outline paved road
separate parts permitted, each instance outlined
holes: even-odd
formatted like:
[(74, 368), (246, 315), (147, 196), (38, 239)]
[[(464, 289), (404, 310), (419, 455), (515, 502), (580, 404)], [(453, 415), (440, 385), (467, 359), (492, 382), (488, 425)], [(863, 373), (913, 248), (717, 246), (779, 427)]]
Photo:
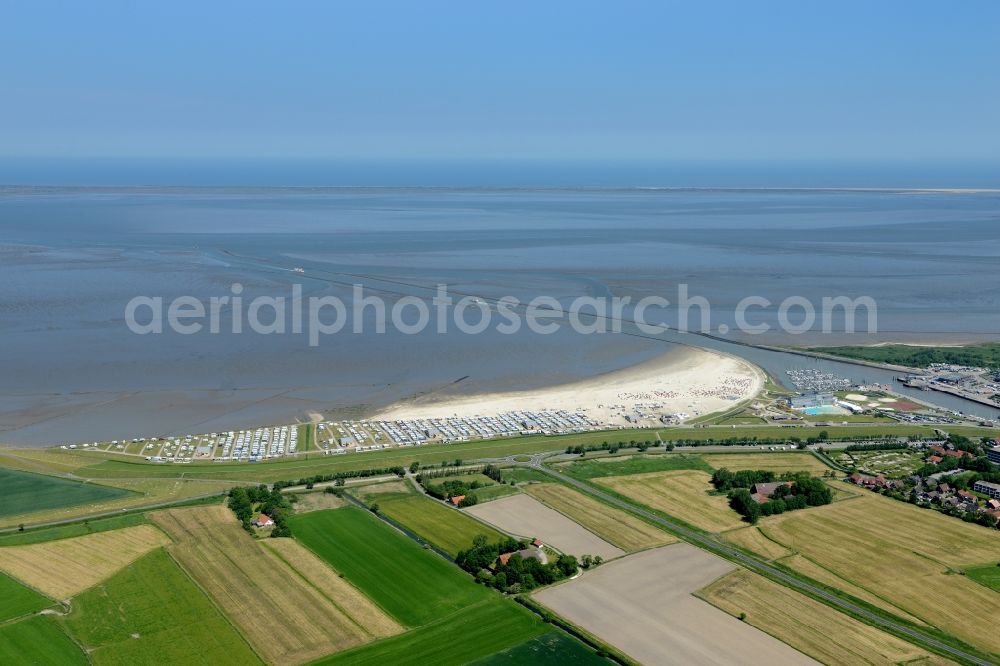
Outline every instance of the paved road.
[(534, 468), (602, 501), (643, 517), (668, 529), (693, 544), (723, 554), (747, 568), (783, 582), (786, 586), (823, 599), (831, 606), (868, 620), (875, 625), (918, 640), (943, 652), (981, 666), (996, 666), (993, 662), (987, 661), (936, 639), (932, 636), (885, 618), (788, 574), (781, 570), (731, 547), (713, 536), (692, 530), (595, 488), (585, 483), (549, 468), (541, 464), (546, 454), (533, 455), (530, 462), (512, 464)]

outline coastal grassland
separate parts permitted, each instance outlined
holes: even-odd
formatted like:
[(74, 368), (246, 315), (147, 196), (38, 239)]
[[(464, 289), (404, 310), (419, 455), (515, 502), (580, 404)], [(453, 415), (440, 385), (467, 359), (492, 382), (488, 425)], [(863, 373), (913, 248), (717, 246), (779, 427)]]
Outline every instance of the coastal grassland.
[(709, 494), (712, 488), (710, 475), (706, 471), (690, 470), (677, 470), (673, 471), (656, 472), (596, 478), (595, 482), (637, 502), (679, 519), (697, 528), (712, 532), (719, 532), (742, 525), (740, 516), (730, 508), (726, 496)]
[(196, 585), (184, 573), (162, 548), (143, 556), (110, 578), (75, 598), (70, 612), (62, 620), (69, 633), (85, 647), (93, 663), (99, 666), (127, 666), (204, 663), (241, 665), (261, 663), (249, 646)]
[(552, 631), (474, 662), (472, 666), (490, 666), (517, 665), (529, 663), (535, 666), (563, 666), (570, 663), (580, 666), (589, 666), (608, 665), (610, 661), (598, 655), (591, 649), (579, 641), (561, 632)]
[(779, 474), (786, 472), (808, 472), (814, 475), (820, 475), (831, 469), (810, 453), (804, 450), (800, 452), (718, 453), (700, 455), (703, 461), (713, 468), (718, 469), (725, 468), (731, 470), (768, 470)]
[(383, 609), (404, 625), (414, 627), (442, 618), (491, 596), (491, 591), (475, 584), (469, 576), (449, 562), (424, 548), (364, 510), (354, 507), (314, 512), (292, 517), (289, 522), (296, 539), (338, 571)]
[(298, 433), (298, 451), (307, 452), (315, 448), (315, 424), (310, 424), (297, 425)]
[(854, 666), (858, 664), (908, 664), (918, 660), (924, 665), (931, 656), (926, 651), (756, 574), (740, 569), (719, 579), (696, 593), (697, 596), (735, 617), (745, 613), (745, 622), (757, 628), (821, 662), (830, 666)]
[(0, 574), (0, 622), (5, 622), (35, 612), (53, 605), (52, 601), (46, 598), (37, 592), (23, 585), (4, 574)]
[(129, 495), (129, 491), (104, 485), (83, 482), (41, 474), (10, 469), (0, 467), (0, 518), (25, 515), (47, 510), (82, 505), (89, 505)]
[[(927, 624), (988, 651), (1000, 653), (1000, 633), (996, 632), (992, 615), (982, 609), (997, 607), (997, 592), (958, 574), (964, 567), (1000, 561), (1000, 532), (972, 524), (871, 493), (853, 499), (763, 519), (758, 527), (767, 537), (802, 555), (807, 561), (903, 610)], [(790, 560), (787, 565), (793, 569), (802, 567)]]
[(810, 351), (874, 362), (920, 368), (925, 368), (934, 363), (943, 363), (981, 367), (1000, 367), (1000, 343), (987, 343), (979, 345), (948, 347), (920, 346), (900, 344), (892, 344), (873, 346), (810, 347)]
[(76, 522), (0, 534), (0, 547), (19, 545), (24, 545), (74, 537), (100, 532), (125, 528), (150, 523), (143, 513), (128, 513), (120, 515), (90, 520), (81, 520)]
[(132, 478), (128, 479), (101, 479), (102, 486), (86, 485), (96, 487), (110, 487), (116, 493), (122, 495), (83, 504), (78, 504), (34, 512), (26, 516), (12, 516), (0, 519), (0, 526), (12, 526), (22, 522), (43, 523), (55, 521), (70, 520), (84, 516), (124, 510), (141, 508), (145, 506), (184, 501), (188, 499), (213, 495), (220, 495), (230, 488), (233, 483), (210, 480), (199, 480), (158, 478), (148, 479)]
[(630, 552), (677, 541), (673, 536), (631, 515), (560, 484), (552, 483), (541, 483), (524, 486), (524, 491), (547, 506), (561, 513), (612, 544), (626, 551)]
[(710, 473), (715, 470), (698, 455), (682, 453), (678, 454), (663, 454), (631, 455), (583, 459), (567, 463), (561, 463), (556, 466), (559, 470), (579, 479), (593, 479), (601, 477), (622, 476), (645, 473), (684, 470), (697, 470)]
[(730, 543), (760, 556), (767, 560), (772, 560), (791, 555), (791, 551), (765, 537), (755, 525), (736, 528), (725, 532), (721, 535)]
[(0, 548), (0, 569), (54, 599), (68, 599), (110, 576), (148, 552), (170, 542), (165, 534), (152, 525), (140, 525), (133, 527), (96, 533), (72, 538), (33, 544)]
[(0, 625), (0, 664), (13, 666), (46, 665), (72, 666), (77, 665), (85, 666), (89, 663), (87, 657), (80, 649), (61, 629), (52, 616), (46, 615), (36, 615), (17, 622)]
[[(275, 548), (265, 540), (257, 541), (243, 530), (231, 512), (222, 505), (156, 511), (149, 516), (176, 540), (167, 550), (235, 625), (263, 659), (269, 663), (298, 664), (390, 634), (398, 627), (389, 621), (362, 627), (352, 608), (343, 607), (334, 590), (336, 573), (318, 561), (305, 548), (293, 553)], [(375, 608), (367, 608), (363, 617), (376, 613)]]
[[(314, 666), (382, 666), (387, 663), (397, 666), (432, 664), (436, 666), (459, 666), (496, 653), (551, 631), (550, 627), (534, 614), (513, 602), (494, 594), (485, 596), (473, 604), (439, 617), (429, 624), (381, 641), (330, 656), (316, 662)], [(468, 584), (476, 587), (470, 578)]]
[(994, 590), (1000, 593), (1000, 564), (996, 564), (977, 567), (966, 568), (965, 573), (968, 578), (978, 583)]
[(379, 496), (377, 500), (380, 512), (454, 557), (459, 551), (471, 548), (475, 537), (483, 534), (491, 542), (495, 542), (504, 537), (497, 530), (480, 522), (457, 510), (427, 497), (410, 493)]

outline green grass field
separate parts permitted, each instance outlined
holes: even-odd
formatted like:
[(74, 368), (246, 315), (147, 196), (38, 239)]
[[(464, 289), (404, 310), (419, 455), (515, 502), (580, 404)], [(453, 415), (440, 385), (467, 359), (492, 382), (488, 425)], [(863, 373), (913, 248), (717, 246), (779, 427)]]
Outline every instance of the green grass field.
[(432, 623), (396, 636), (327, 657), (314, 663), (318, 666), (335, 666), (349, 664), (353, 666), (414, 665), (459, 666), (499, 652), (550, 631), (550, 627), (534, 614), (513, 602), (491, 593), (478, 603), (438, 619)]
[(52, 617), (39, 615), (17, 622), (0, 625), (0, 664), (7, 666), (21, 666), (56, 665), (61, 666), (88, 665), (87, 658), (77, 645), (66, 636)]
[(585, 479), (612, 476), (619, 476), (662, 471), (685, 470), (698, 470), (711, 473), (713, 469), (700, 457), (696, 455), (671, 453), (663, 454), (624, 456), (619, 460), (612, 458), (590, 459), (584, 458), (578, 461), (558, 466), (559, 470), (578, 478)]
[(148, 519), (140, 512), (127, 514), (42, 528), (29, 530), (22, 532), (15, 531), (0, 535), (0, 547), (6, 546), (23, 545), (73, 537), (149, 523)]
[(471, 547), (476, 536), (483, 534), (493, 543), (503, 537), (498, 531), (457, 510), (425, 496), (399, 493), (377, 497), (377, 502), (382, 513), (446, 552), (454, 556), (460, 551)]
[(368, 512), (355, 507), (319, 511), (293, 516), (289, 523), (296, 538), (323, 559), (387, 612), (405, 625), (413, 627), (422, 625), (450, 614), (493, 595), (492, 591), (475, 584), (471, 577), (441, 557), (421, 547), (415, 542), (384, 523)]
[(54, 605), (52, 601), (35, 591), (22, 585), (18, 582), (4, 574), (0, 572), (0, 623), (29, 614)]
[(4, 468), (0, 467), (0, 517), (15, 516), (50, 509), (55, 509), (128, 496), (131, 492), (123, 489), (75, 481), (67, 479)]
[(913, 367), (926, 368), (932, 363), (942, 363), (986, 367), (1000, 367), (1000, 343), (987, 343), (980, 345), (974, 345), (959, 347), (933, 347), (898, 344), (871, 346), (818, 347), (809, 349), (813, 351), (856, 359)]
[[(109, 579), (74, 598), (72, 612), (62, 620), (72, 636), (89, 649), (93, 664), (118, 666), (207, 663), (240, 665), (261, 663), (245, 641), (165, 551), (160, 549), (143, 557)], [(280, 618), (276, 618), (276, 626), (270, 630), (280, 630)]]
[(1000, 565), (989, 565), (981, 567), (971, 568), (965, 570), (966, 576), (974, 581), (999, 592), (1000, 592)]
[(480, 503), (507, 496), (520, 492), (515, 486), (497, 484), (486, 488), (476, 489), (475, 494)]
[(562, 666), (571, 663), (577, 666), (593, 666), (602, 665), (607, 666), (610, 662), (579, 641), (561, 632), (553, 631), (474, 662), (472, 666), (490, 666), (517, 665), (530, 663), (534, 666)]

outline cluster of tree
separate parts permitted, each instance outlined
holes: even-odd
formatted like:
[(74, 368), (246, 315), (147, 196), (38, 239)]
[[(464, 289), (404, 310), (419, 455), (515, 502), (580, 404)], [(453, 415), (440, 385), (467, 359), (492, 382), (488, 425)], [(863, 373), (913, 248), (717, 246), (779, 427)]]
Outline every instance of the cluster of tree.
[(319, 474), (309, 477), (274, 482), (273, 487), (280, 490), (289, 487), (300, 486), (312, 487), (315, 483), (333, 482), (350, 478), (365, 478), (393, 474), (401, 477), (405, 475), (405, 468), (398, 466), (390, 467), (345, 471), (329, 474)]
[[(564, 453), (569, 454), (585, 455), (587, 452), (606, 451), (613, 454), (622, 449), (638, 449), (641, 453), (659, 444), (651, 440), (638, 441), (636, 440), (612, 442), (605, 441), (600, 444), (580, 445), (568, 445)], [(676, 447), (672, 444), (667, 445), (668, 450), (672, 450)]]
[(905, 449), (909, 447), (908, 443), (896, 441), (897, 442), (887, 442), (868, 444), (852, 444), (844, 448), (844, 451), (850, 452), (861, 451), (879, 451)]
[(711, 481), (714, 486), (717, 490), (726, 492), (736, 488), (748, 488), (756, 483), (773, 482), (776, 477), (774, 471), (762, 470), (739, 470), (734, 472), (724, 468), (722, 468), (713, 473)]
[(475, 479), (469, 481), (454, 479), (450, 479), (438, 484), (428, 482), (419, 474), (417, 480), (424, 488), (427, 494), (441, 500), (449, 500), (453, 497), (465, 496), (458, 506), (470, 506), (478, 503), (474, 491), (487, 485)]
[(584, 569), (589, 569), (601, 565), (604, 561), (602, 556), (598, 555), (594, 556), (587, 554), (581, 555), (580, 566)]
[(271, 537), (287, 537), (292, 535), (286, 521), (291, 510), (291, 506), (287, 498), (282, 495), (280, 488), (269, 489), (265, 484), (254, 487), (233, 487), (228, 493), (227, 505), (241, 522), (245, 530), (252, 532), (252, 520), (255, 512), (267, 515), (275, 522), (271, 533)]
[[(555, 561), (544, 564), (539, 560), (533, 557), (522, 558), (517, 551), (527, 548), (527, 543), (508, 538), (493, 544), (489, 543), (485, 535), (477, 535), (471, 549), (458, 553), (456, 563), (465, 570), (473, 574), (478, 582), (510, 594), (526, 592), (540, 586), (546, 585), (576, 574), (579, 566), (575, 557), (568, 555), (560, 555)], [(499, 561), (500, 556), (509, 553), (513, 553), (504, 565)]]
[(729, 493), (730, 506), (744, 517), (747, 522), (754, 524), (763, 516), (776, 515), (789, 511), (828, 504), (832, 501), (832, 491), (824, 482), (807, 474), (797, 474), (791, 479), (791, 485), (783, 485), (778, 487), (766, 502), (758, 503), (747, 488), (736, 488)]
[(820, 348), (814, 348), (815, 351), (864, 360), (920, 368), (925, 368), (934, 363), (944, 363), (978, 367), (995, 368), (1000, 367), (1000, 343), (988, 343), (980, 345), (961, 347), (914, 347), (906, 345), (864, 346), (851, 346)]

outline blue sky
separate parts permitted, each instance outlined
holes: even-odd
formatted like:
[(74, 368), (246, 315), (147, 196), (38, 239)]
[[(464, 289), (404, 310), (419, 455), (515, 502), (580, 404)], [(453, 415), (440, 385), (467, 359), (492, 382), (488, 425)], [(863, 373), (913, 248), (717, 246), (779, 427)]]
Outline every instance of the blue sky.
[(223, 2), (12, 2), (0, 3), (0, 157), (60, 157), (461, 158), (783, 160), (995, 161), (1000, 149), (1000, 5), (993, 0), (948, 3), (915, 1), (675, 2)]

